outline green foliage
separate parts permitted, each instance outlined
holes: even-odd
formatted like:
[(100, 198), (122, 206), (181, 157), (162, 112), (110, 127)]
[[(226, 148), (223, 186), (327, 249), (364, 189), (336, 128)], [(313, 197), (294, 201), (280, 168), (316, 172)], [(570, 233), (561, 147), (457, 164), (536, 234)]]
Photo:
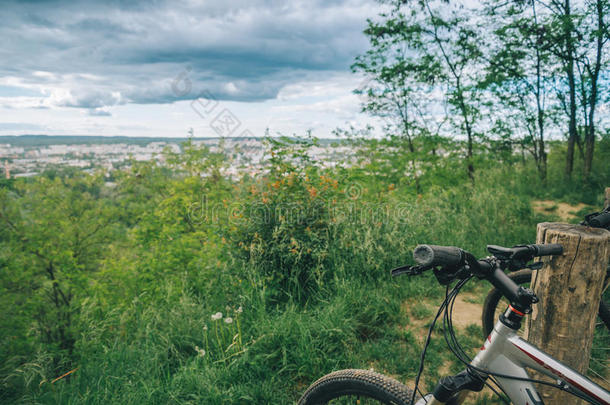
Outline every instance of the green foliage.
[(476, 128), (480, 117), (482, 95), (478, 87), (478, 72), (483, 54), (480, 45), (481, 39), (470, 18), (469, 11), (449, 3), (424, 0), (416, 2), (388, 1), (389, 11), (381, 14), (382, 20), (368, 20), (368, 25), (364, 32), (368, 37), (371, 47), (366, 53), (357, 57), (351, 70), (367, 75), (367, 80), (355, 92), (363, 97), (363, 110), (384, 119), (388, 133), (404, 138), (407, 148), (403, 153), (410, 153), (411, 173), (417, 173), (417, 162), (422, 154), (416, 147), (415, 139), (432, 137), (436, 141), (438, 137), (450, 133), (463, 135), (467, 141), (463, 152), (467, 160), (466, 171), (472, 181), (474, 170), (474, 141), (484, 135)]
[[(6, 264), (2, 275), (2, 293), (3, 305), (17, 304), (18, 311), (6, 315), (13, 318), (19, 326), (13, 332), (13, 340), (30, 341), (28, 334), (33, 333), (39, 342), (51, 345), (62, 351), (72, 352), (75, 337), (72, 328), (75, 311), (74, 304), (85, 297), (89, 286), (99, 269), (103, 252), (100, 247), (120, 238), (119, 228), (114, 220), (115, 208), (101, 196), (101, 177), (80, 175), (75, 177), (51, 178), (41, 176), (30, 182), (17, 183), (13, 190), (0, 189), (0, 216), (6, 239), (2, 246), (1, 260)], [(33, 331), (25, 321), (28, 317), (33, 324)]]
[[(0, 320), (0, 403), (292, 403), (309, 383), (325, 373), (344, 367), (374, 368), (403, 380), (415, 378), (423, 332), (414, 326), (426, 322), (444, 292), (431, 274), (415, 279), (390, 279), (388, 269), (411, 262), (411, 249), (419, 243), (457, 245), (484, 256), (487, 243), (505, 245), (532, 242), (539, 217), (531, 211), (530, 200), (541, 196), (599, 203), (601, 188), (593, 189), (592, 183), (563, 183), (552, 176), (562, 169), (565, 146), (558, 142), (550, 152), (547, 186), (534, 171), (532, 162), (508, 155), (502, 160), (480, 145), (474, 186), (468, 179), (452, 142), (442, 139), (435, 146), (417, 138), (417, 147), (429, 151), (417, 163), (417, 182), (409, 171), (411, 161), (395, 143), (405, 139), (353, 140), (355, 158), (328, 168), (310, 156), (316, 139), (269, 139), (266, 172), (234, 180), (223, 174), (226, 158), (188, 142), (182, 154), (166, 153), (164, 163), (136, 162), (116, 174), (116, 187), (107, 187), (101, 177), (63, 173), (18, 180), (0, 186), (0, 301), (6, 310)], [(442, 336), (434, 334), (424, 376), (426, 386), (431, 387), (446, 367), (456, 368), (448, 356)], [(459, 337), (468, 346), (477, 346), (478, 330), (466, 330)], [(610, 180), (610, 170), (601, 164), (596, 172), (600, 185)], [(600, 162), (610, 154), (606, 137), (596, 150)], [(55, 301), (54, 291), (71, 299)]]
[(233, 213), (232, 221), (234, 225), (229, 235), (231, 255), (244, 262), (255, 275), (257, 286), (264, 289), (273, 300), (284, 301), (290, 298), (302, 303), (333, 277), (332, 269), (329, 265), (329, 248), (332, 239), (340, 229), (334, 210), (344, 199), (345, 190), (339, 189), (338, 181), (324, 175), (324, 171), (308, 160), (307, 149), (314, 144), (308, 141), (294, 142), (286, 139), (276, 140), (270, 139), (269, 174), (251, 182), (241, 190), (239, 209)]

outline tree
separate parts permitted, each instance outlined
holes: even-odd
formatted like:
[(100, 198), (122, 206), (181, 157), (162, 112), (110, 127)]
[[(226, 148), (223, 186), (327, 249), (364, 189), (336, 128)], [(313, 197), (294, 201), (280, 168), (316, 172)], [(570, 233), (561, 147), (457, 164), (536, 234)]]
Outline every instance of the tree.
[[(432, 52), (443, 67), (444, 77), (448, 85), (448, 97), (449, 103), (461, 119), (452, 119), (467, 137), (467, 165), (469, 178), (474, 181), (473, 147), (476, 135), (474, 127), (479, 115), (478, 105), (480, 101), (476, 86), (477, 80), (477, 67), (481, 57), (476, 30), (469, 26), (469, 15), (458, 9), (452, 9), (442, 3), (436, 3), (439, 9), (434, 9), (430, 0), (420, 0), (419, 5), (428, 16), (426, 22), (432, 31), (428, 30), (427, 52)], [(445, 18), (441, 17), (444, 13), (449, 15)]]
[(485, 88), (492, 91), (494, 98), (490, 103), (498, 118), (496, 129), (508, 131), (507, 137), (517, 137), (523, 149), (527, 148), (532, 154), (541, 179), (546, 179), (547, 165), (546, 137), (556, 111), (556, 105), (552, 92), (554, 82), (552, 54), (543, 46), (543, 30), (540, 20), (537, 0), (531, 0), (526, 2), (503, 3), (491, 2), (486, 6), (485, 13), (487, 27), (492, 20), (497, 25), (493, 29), (493, 35), (486, 47), (489, 53), (486, 57), (488, 61), (487, 74), (481, 84)]
[(0, 279), (1, 297), (11, 303), (16, 325), (21, 325), (27, 329), (13, 332), (25, 335), (29, 327), (21, 322), (22, 318), (34, 320), (39, 343), (55, 347), (62, 352), (71, 353), (74, 345), (73, 323), (79, 302), (91, 293), (92, 277), (98, 270), (107, 245), (115, 238), (114, 230), (115, 212), (112, 206), (101, 196), (102, 178), (79, 175), (72, 177), (53, 177), (40, 176), (32, 180), (16, 183), (14, 192), (0, 188), (0, 222), (4, 230), (0, 260), (4, 267)]
[[(397, 0), (388, 2), (392, 8), (389, 12), (381, 14), (382, 22), (369, 21), (365, 34), (369, 37), (371, 49), (356, 60), (352, 70), (370, 75), (372, 79), (361, 92), (369, 96), (362, 110), (390, 119), (393, 124), (406, 139), (411, 152), (415, 151), (413, 138), (423, 135), (439, 135), (442, 125), (430, 128), (430, 115), (436, 116), (437, 122), (444, 123), (447, 116), (443, 106), (446, 102), (451, 114), (448, 119), (466, 138), (467, 175), (474, 180), (474, 142), (477, 135), (475, 128), (479, 115), (479, 100), (475, 81), (481, 54), (477, 44), (476, 30), (472, 28), (465, 10), (445, 3), (425, 0), (406, 2)], [(422, 97), (422, 94), (435, 95), (434, 97)]]
[(189, 280), (190, 287), (196, 290), (208, 280), (201, 276), (201, 264), (204, 257), (213, 257), (219, 253), (215, 247), (222, 236), (222, 232), (228, 225), (227, 217), (230, 209), (222, 203), (230, 201), (231, 182), (223, 171), (229, 161), (223, 151), (214, 152), (204, 145), (199, 145), (191, 139), (181, 144), (181, 152), (174, 152), (168, 149), (163, 152), (163, 166), (154, 161), (132, 162), (130, 169), (117, 174), (117, 184), (118, 202), (122, 208), (123, 221), (130, 226), (127, 252), (138, 252), (117, 257), (108, 271), (113, 272), (115, 268), (121, 274), (113, 274), (113, 277), (124, 277), (125, 268), (129, 268), (131, 273), (124, 288), (126, 296), (140, 293), (145, 289), (149, 298), (155, 297), (162, 287), (158, 280), (172, 281)]
[(574, 68), (575, 42), (574, 35), (574, 26), (573, 17), (571, 13), (571, 7), (570, 0), (564, 0), (563, 3), (559, 1), (551, 1), (551, 5), (555, 8), (558, 19), (559, 33), (559, 40), (553, 40), (553, 37), (549, 42), (550, 45), (557, 44), (559, 50), (557, 53), (562, 63), (568, 82), (568, 87), (569, 101), (566, 109), (569, 117), (568, 136), (568, 140), (565, 171), (567, 178), (571, 176), (573, 170), (574, 152), (574, 148), (575, 144), (578, 140), (576, 111), (576, 82)]
[(419, 182), (416, 164), (416, 155), (419, 151), (416, 145), (416, 138), (438, 134), (447, 117), (433, 117), (432, 111), (441, 101), (434, 93), (433, 85), (435, 78), (441, 74), (440, 65), (428, 55), (413, 54), (412, 49), (422, 49), (421, 36), (422, 28), (416, 18), (401, 13), (397, 7), (383, 22), (368, 21), (368, 26), (364, 32), (369, 38), (372, 47), (365, 54), (358, 56), (352, 67), (352, 71), (365, 74), (365, 82), (355, 92), (363, 97), (362, 111), (382, 118), (385, 123), (385, 129), (388, 133), (398, 135), (395, 144), (406, 146), (410, 168), (410, 174), (415, 180), (416, 191), (419, 192)]
[[(607, 17), (610, 7), (607, 0), (587, 0), (573, 4), (568, 0), (552, 0), (547, 3), (541, 1), (548, 13), (547, 21), (544, 26), (545, 31), (544, 44), (555, 56), (564, 76), (557, 90), (559, 99), (569, 120), (568, 129), (568, 139), (565, 172), (567, 177), (571, 176), (573, 171), (575, 146), (579, 148), (584, 162), (583, 173), (585, 177), (589, 176), (593, 164), (594, 148), (596, 133), (596, 120), (595, 113), (599, 99), (600, 89), (606, 85), (608, 78), (600, 74), (608, 64), (608, 58), (604, 51), (609, 37)], [(585, 145), (582, 145), (583, 137)]]
[(580, 86), (580, 101), (583, 111), (585, 152), (584, 153), (584, 176), (589, 177), (592, 169), (596, 135), (596, 110), (599, 100), (600, 88), (604, 88), (607, 83), (600, 74), (609, 64), (609, 59), (605, 51), (605, 47), (610, 37), (610, 28), (607, 16), (610, 12), (610, 2), (606, 0), (593, 0), (585, 2), (585, 14), (581, 24), (577, 28), (578, 37), (583, 38), (582, 45), (578, 52), (576, 64), (578, 69)]

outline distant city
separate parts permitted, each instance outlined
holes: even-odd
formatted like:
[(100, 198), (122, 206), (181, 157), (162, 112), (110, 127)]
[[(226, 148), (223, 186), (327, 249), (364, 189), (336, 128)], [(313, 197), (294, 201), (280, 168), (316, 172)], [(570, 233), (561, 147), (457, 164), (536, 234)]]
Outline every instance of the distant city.
[[(23, 135), (25, 136), (0, 136), (0, 160), (5, 178), (31, 177), (53, 168), (72, 167), (91, 173), (102, 169), (109, 175), (112, 171), (129, 167), (131, 161), (146, 161), (155, 160), (163, 164), (164, 159), (163, 151), (167, 149), (174, 152), (180, 152), (182, 143), (187, 138), (152, 138), (61, 136)], [(224, 138), (223, 147), (224, 153), (231, 159), (225, 174), (235, 178), (245, 173), (256, 174), (262, 170), (265, 147), (262, 138)], [(354, 153), (352, 147), (339, 145), (336, 140), (322, 140), (319, 146), (314, 146), (309, 149), (309, 156), (326, 166), (333, 165), (339, 160)], [(207, 145), (213, 153), (220, 151), (220, 138), (193, 138), (193, 145)]]

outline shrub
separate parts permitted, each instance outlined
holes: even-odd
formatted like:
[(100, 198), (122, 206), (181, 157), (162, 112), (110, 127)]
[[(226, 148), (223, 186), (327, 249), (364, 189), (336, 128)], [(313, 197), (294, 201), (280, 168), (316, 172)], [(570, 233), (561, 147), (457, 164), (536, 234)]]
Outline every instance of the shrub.
[(246, 264), (258, 286), (265, 289), (272, 302), (285, 301), (290, 298), (300, 302), (307, 300), (315, 291), (332, 277), (332, 272), (328, 265), (329, 247), (333, 235), (339, 226), (331, 208), (343, 195), (337, 180), (331, 178), (308, 157), (307, 151), (315, 142), (283, 140), (270, 140), (270, 165), (268, 173), (251, 181), (241, 195), (239, 209), (235, 210), (229, 239), (232, 247), (231, 251), (234, 257)]

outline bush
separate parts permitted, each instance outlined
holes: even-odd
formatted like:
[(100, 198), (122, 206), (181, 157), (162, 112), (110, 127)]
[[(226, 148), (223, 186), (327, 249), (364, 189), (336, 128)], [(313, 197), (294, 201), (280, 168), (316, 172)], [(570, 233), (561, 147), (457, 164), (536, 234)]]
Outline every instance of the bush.
[(331, 208), (344, 196), (337, 181), (329, 177), (307, 157), (307, 149), (315, 143), (272, 140), (270, 150), (270, 169), (268, 175), (250, 181), (241, 193), (239, 209), (234, 212), (232, 230), (229, 234), (232, 255), (248, 267), (258, 288), (265, 289), (271, 302), (285, 302), (290, 299), (300, 303), (306, 301), (332, 277), (332, 270), (329, 266), (329, 248), (333, 237), (338, 231), (339, 226)]

